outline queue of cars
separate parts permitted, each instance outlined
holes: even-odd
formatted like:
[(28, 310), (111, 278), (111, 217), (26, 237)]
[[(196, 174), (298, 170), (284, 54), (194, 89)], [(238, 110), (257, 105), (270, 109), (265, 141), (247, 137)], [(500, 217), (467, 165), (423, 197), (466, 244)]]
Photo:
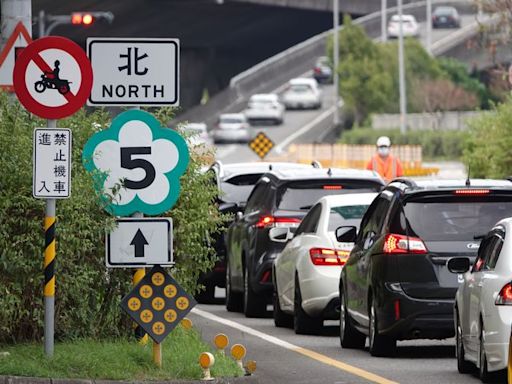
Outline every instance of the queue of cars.
[[(273, 303), (273, 318), (276, 326), (293, 328), (298, 334), (314, 334), (320, 331), (324, 320), (339, 319), (339, 335), (342, 348), (364, 348), (367, 340), (370, 354), (377, 356), (393, 356), (398, 340), (455, 338), (458, 371), (464, 373), (477, 369), (484, 383), (496, 372), (507, 368), (512, 308), (512, 243), (507, 235), (512, 229), (512, 183), (508, 180), (443, 180), (415, 181), (405, 178), (395, 179), (386, 186), (378, 175), (370, 171), (320, 168), (316, 166), (285, 163), (259, 163), (224, 165), (217, 163), (212, 168), (219, 182), (222, 178), (226, 184), (219, 198), (236, 214), (225, 234), (222, 264), (217, 283), (226, 286), (226, 307), (228, 311), (243, 311), (248, 318), (266, 316), (267, 304)], [(230, 197), (240, 188), (244, 189), (238, 198)]]

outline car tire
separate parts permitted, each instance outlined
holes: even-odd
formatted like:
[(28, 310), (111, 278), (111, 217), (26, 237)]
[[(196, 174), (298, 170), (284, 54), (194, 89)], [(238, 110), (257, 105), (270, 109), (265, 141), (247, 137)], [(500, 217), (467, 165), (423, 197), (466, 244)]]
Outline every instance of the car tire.
[(239, 292), (234, 292), (232, 288), (231, 275), (229, 264), (229, 261), (226, 260), (226, 293), (225, 304), (227, 311), (232, 312), (241, 312), (243, 308), (243, 297)]
[(323, 324), (323, 319), (315, 318), (311, 317), (303, 310), (302, 305), (302, 299), (299, 281), (297, 275), (295, 278), (294, 311), (293, 322), (293, 327), (296, 334), (302, 334), (306, 335), (311, 334), (318, 334)]
[(273, 295), (273, 315), (274, 323), (276, 327), (287, 328), (293, 328), (293, 316), (290, 315), (282, 311), (279, 302), (278, 295), (276, 290)]
[(276, 125), (281, 125), (283, 124), (283, 120), (282, 118), (280, 119), (276, 119), (274, 123)]
[(196, 301), (201, 304), (211, 304), (214, 302), (215, 298), (215, 286), (214, 284), (210, 282), (205, 282), (207, 283), (204, 283), (205, 288), (196, 294), (195, 297)]
[(483, 325), (481, 322), (480, 331), (480, 335), (479, 358), (479, 372), (478, 370), (480, 380), (484, 383), (489, 383), (491, 379), (491, 375), (488, 371), (487, 364), (487, 359), (485, 351), (483, 336)]
[(244, 298), (243, 303), (244, 313), (246, 317), (250, 317), (259, 318), (264, 317), (266, 313), (266, 301), (264, 296), (256, 294), (252, 288), (250, 283), (249, 272), (249, 268), (246, 264), (244, 271)]
[(371, 300), (370, 305), (369, 328), (369, 351), (372, 356), (381, 357), (386, 357), (393, 356), (396, 352), (396, 339), (388, 336), (378, 334), (378, 318), (376, 312), (375, 305), (373, 300)]
[(458, 311), (456, 311), (456, 330), (455, 328), (456, 336), (456, 352), (457, 364), (458, 372), (462, 374), (470, 373), (472, 370), (472, 365), (469, 361), (465, 360), (465, 353), (463, 341), (462, 337), (462, 333)]
[(340, 290), (340, 335), (339, 333), (341, 347), (345, 349), (360, 349), (364, 348), (366, 339), (366, 335), (365, 335), (354, 328), (351, 322), (346, 306), (345, 294), (344, 294), (343, 290)]

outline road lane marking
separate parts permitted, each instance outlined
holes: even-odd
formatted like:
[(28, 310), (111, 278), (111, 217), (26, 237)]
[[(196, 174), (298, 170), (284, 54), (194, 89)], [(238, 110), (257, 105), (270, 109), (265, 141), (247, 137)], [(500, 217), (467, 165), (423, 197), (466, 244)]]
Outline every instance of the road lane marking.
[(385, 378), (362, 369), (332, 358), (309, 349), (303, 348), (278, 338), (259, 331), (231, 320), (225, 319), (194, 307), (191, 312), (202, 317), (236, 329), (261, 339), (278, 346), (300, 354), (322, 363), (339, 369), (354, 375), (378, 384), (399, 384), (396, 382)]
[(313, 128), (322, 121), (334, 113), (335, 109), (335, 106), (331, 106), (321, 114), (298, 130), (289, 136), (275, 148), (275, 152), (278, 153), (282, 152), (282, 150), (299, 137), (304, 134), (308, 131)]

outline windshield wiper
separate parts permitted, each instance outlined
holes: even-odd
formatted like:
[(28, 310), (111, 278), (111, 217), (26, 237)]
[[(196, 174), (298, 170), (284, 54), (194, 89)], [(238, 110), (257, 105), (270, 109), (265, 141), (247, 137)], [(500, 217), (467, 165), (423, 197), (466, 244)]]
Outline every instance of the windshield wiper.
[(302, 210), (307, 210), (311, 209), (312, 205), (307, 205), (309, 206), (303, 206), (298, 209)]

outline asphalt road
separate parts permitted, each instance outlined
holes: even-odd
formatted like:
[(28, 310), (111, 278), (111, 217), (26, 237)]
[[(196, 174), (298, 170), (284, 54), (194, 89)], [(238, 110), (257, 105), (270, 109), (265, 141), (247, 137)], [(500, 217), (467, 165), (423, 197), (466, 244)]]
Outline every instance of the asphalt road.
[[(285, 149), (290, 143), (311, 143), (316, 141), (322, 142), (331, 131), (334, 108), (333, 85), (322, 85), (321, 87), (323, 94), (323, 107), (319, 110), (286, 111), (284, 124), (278, 126), (260, 125), (252, 128), (253, 134), (262, 131), (272, 139), (276, 146), (272, 151), (275, 153)], [(216, 155), (217, 159), (227, 163), (249, 161), (256, 161), (260, 159), (244, 144), (225, 144), (216, 146)], [(432, 35), (432, 43), (443, 38), (456, 31), (455, 29), (434, 29)], [(474, 16), (468, 15), (461, 15), (462, 27), (474, 22)], [(425, 45), (426, 37), (426, 27), (425, 23), (420, 23), (420, 39)], [(285, 87), (281, 86), (275, 92), (280, 92)]]
[(352, 384), (367, 383), (394, 384), (398, 383), (433, 384), (482, 383), (475, 375), (462, 375), (457, 372), (453, 339), (439, 341), (421, 340), (398, 342), (397, 356), (391, 358), (379, 358), (370, 356), (367, 350), (351, 350), (341, 349), (338, 336), (338, 321), (329, 321), (321, 334), (312, 336), (296, 335), (293, 330), (275, 327), (271, 317), (263, 319), (247, 319), (243, 314), (227, 312), (223, 304), (216, 305), (198, 305), (189, 316), (202, 335), (203, 339), (212, 343), (215, 335), (220, 332), (229, 336), (230, 344), (241, 343), (247, 347), (247, 359), (255, 360), (258, 368), (256, 372), (261, 383), (328, 384)]

